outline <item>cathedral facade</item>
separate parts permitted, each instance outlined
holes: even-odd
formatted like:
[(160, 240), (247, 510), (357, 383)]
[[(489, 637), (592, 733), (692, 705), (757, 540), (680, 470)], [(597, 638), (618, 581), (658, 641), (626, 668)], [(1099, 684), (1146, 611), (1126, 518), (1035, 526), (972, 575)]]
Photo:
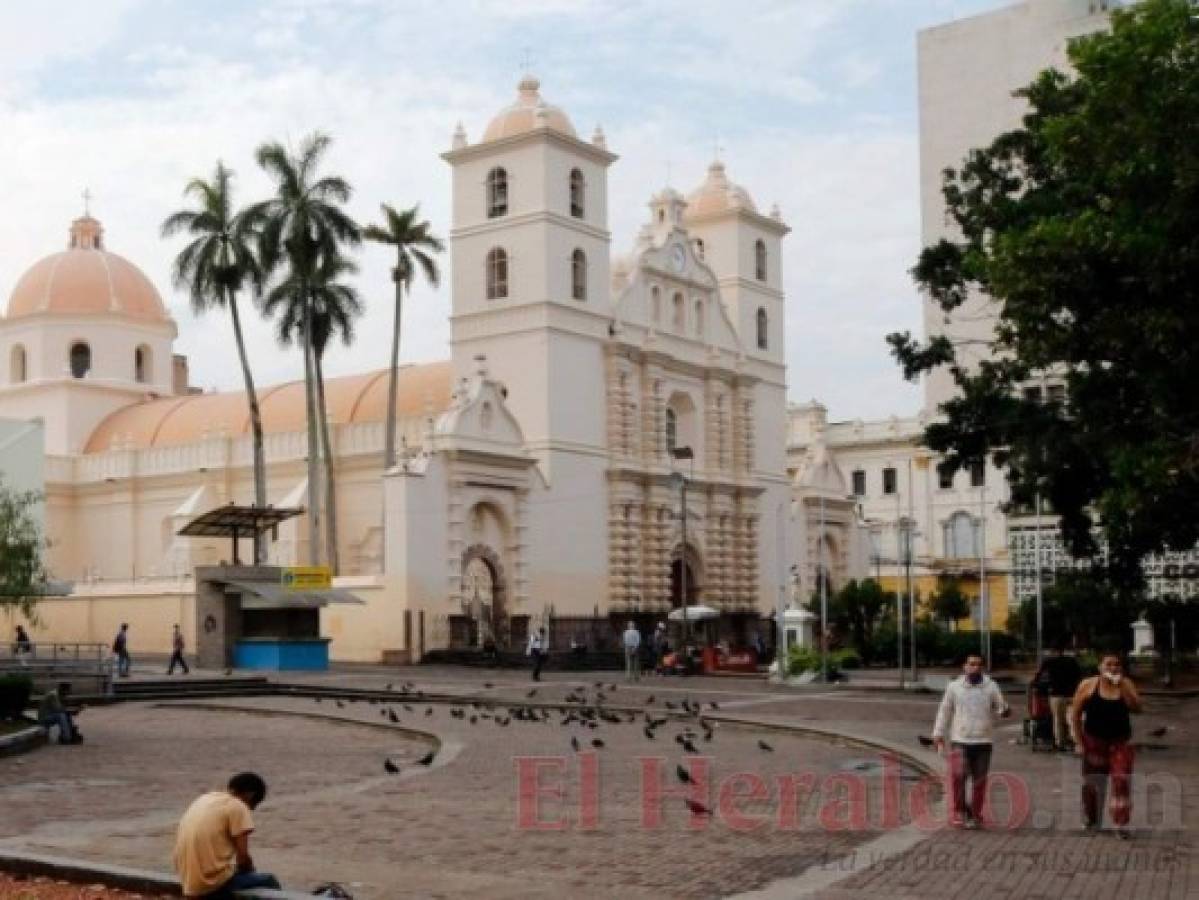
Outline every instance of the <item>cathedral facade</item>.
[[(583, 140), (564, 111), (545, 102), (536, 79), (526, 75), (512, 104), (495, 116), (475, 143), (460, 125), (444, 158), (452, 172), (449, 360), (402, 368), (397, 412), (402, 461), (389, 472), (382, 467), (387, 371), (330, 379), (327, 390), (339, 492), (340, 582), (366, 604), (324, 615), (333, 658), (371, 660), (416, 656), (440, 646), (517, 645), (531, 627), (549, 626), (553, 641), (575, 636), (561, 624), (633, 618), (649, 627), (686, 602), (716, 611), (714, 634), (736, 641), (767, 625), (783, 590), (811, 567), (806, 548), (832, 540), (844, 570), (851, 565), (853, 528), (843, 509), (816, 523), (794, 485), (823, 485), (833, 506), (846, 500), (835, 473), (788, 472), (781, 250), (787, 229), (776, 209), (764, 214), (716, 160), (687, 196), (667, 187), (653, 197), (631, 252), (611, 253), (606, 178), (616, 159), (600, 130)], [(193, 567), (229, 558), (229, 546), (176, 534), (189, 518), (227, 502), (250, 503), (253, 492), (247, 403), (242, 393), (200, 393), (188, 386), (186, 361), (172, 352), (176, 329), (156, 289), (134, 265), (108, 250), (101, 223), (87, 215), (72, 224), (69, 248), (34, 265), (18, 282), (0, 326), (0, 359), (9, 361), (0, 394), (0, 417), (41, 420), (45, 435), (46, 525), (54, 576), (76, 583), (74, 596), (41, 604), (45, 627), (66, 638), (105, 640), (118, 621), (141, 622), (147, 648), (166, 641), (173, 621), (190, 628)], [(298, 507), (306, 496), (303, 384), (260, 387), (271, 504)], [(268, 560), (282, 565), (307, 563), (306, 515), (271, 533)]]

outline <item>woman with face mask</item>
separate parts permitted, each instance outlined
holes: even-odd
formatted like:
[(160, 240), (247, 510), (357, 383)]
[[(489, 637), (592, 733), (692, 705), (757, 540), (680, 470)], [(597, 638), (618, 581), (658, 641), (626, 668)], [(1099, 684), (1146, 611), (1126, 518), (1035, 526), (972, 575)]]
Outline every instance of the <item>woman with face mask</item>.
[(1096, 829), (1100, 823), (1104, 798), (1110, 780), (1110, 817), (1120, 838), (1129, 839), (1127, 828), (1131, 813), (1130, 787), (1134, 755), (1131, 739), (1130, 713), (1139, 713), (1143, 707), (1132, 680), (1123, 675), (1120, 657), (1114, 653), (1102, 656), (1098, 675), (1082, 680), (1071, 703), (1070, 725), (1076, 751), (1082, 756), (1083, 787), (1082, 797), (1085, 828)]

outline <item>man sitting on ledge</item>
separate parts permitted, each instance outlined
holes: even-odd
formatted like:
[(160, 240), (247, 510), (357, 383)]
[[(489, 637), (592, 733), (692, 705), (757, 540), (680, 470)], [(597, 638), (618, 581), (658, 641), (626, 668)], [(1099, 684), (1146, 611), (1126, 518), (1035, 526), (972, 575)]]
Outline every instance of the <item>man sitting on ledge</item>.
[(61, 682), (57, 686), (46, 691), (39, 702), (38, 713), (39, 724), (48, 729), (53, 725), (59, 728), (58, 744), (76, 744), (82, 742), (82, 737), (74, 725), (71, 710), (67, 707), (71, 686), (69, 682)]
[(266, 784), (258, 774), (241, 772), (230, 779), (226, 790), (206, 793), (195, 800), (186, 811), (179, 824), (174, 852), (174, 866), (180, 877), (184, 896), (217, 900), (232, 900), (236, 891), (257, 888), (281, 888), (274, 875), (256, 872), (249, 851), (249, 836), (254, 828), (251, 813), (266, 797)]

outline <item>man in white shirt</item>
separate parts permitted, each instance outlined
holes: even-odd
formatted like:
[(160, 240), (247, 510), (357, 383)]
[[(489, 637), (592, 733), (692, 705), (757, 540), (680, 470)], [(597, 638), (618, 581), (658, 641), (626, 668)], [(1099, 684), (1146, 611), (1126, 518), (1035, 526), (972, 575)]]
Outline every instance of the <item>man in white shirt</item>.
[(633, 621), (629, 621), (623, 636), (623, 642), (626, 665), (626, 681), (637, 681), (640, 677), (640, 656), (641, 636)]
[[(966, 658), (963, 675), (948, 684), (938, 711), (933, 731), (933, 739), (938, 752), (943, 754), (946, 748), (945, 735), (949, 730), (951, 750), (949, 757), (952, 789), (951, 824), (956, 827), (979, 828), (986, 797), (987, 777), (992, 753), (994, 717), (1008, 717), (1011, 711), (996, 683), (983, 673), (982, 657), (974, 653)], [(965, 783), (968, 776), (971, 780), (971, 801), (967, 808), (965, 800)]]
[(533, 663), (532, 678), (536, 681), (541, 681), (541, 671), (545, 656), (545, 628), (543, 627), (530, 633), (526, 650), (526, 655), (530, 657)]

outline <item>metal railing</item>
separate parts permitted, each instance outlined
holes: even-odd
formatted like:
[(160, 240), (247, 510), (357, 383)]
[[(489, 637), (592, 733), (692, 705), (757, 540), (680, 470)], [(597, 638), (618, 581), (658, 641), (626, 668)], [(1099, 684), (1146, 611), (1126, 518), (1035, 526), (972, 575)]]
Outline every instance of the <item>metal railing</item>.
[(0, 674), (26, 674), (33, 679), (36, 694), (60, 682), (70, 682), (74, 694), (107, 695), (112, 694), (113, 663), (108, 645), (97, 643), (71, 643), (44, 641), (37, 641), (22, 645), (11, 641), (0, 644)]

